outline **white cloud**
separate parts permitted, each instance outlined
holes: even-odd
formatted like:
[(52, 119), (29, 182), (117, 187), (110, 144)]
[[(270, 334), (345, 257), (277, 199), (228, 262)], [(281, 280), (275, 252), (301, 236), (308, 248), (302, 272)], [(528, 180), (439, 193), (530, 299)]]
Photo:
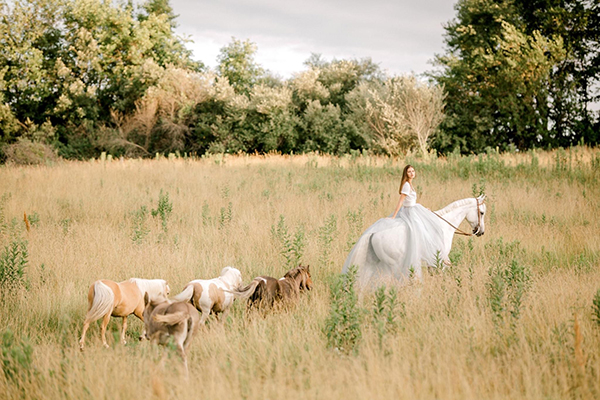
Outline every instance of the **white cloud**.
[(400, 1), (372, 0), (368, 2), (360, 1), (308, 0), (303, 1), (265, 0), (173, 0), (171, 4), (178, 17), (178, 33), (191, 38), (195, 42), (189, 45), (197, 59), (212, 67), (216, 65), (219, 50), (231, 42), (232, 37), (242, 40), (248, 39), (257, 44), (256, 60), (265, 68), (284, 77), (288, 77), (294, 72), (299, 72), (305, 68), (303, 64), (312, 52), (321, 54), (326, 60), (369, 57), (390, 73), (397, 74), (413, 72), (421, 73), (432, 68), (428, 63), (433, 59), (435, 54), (443, 51), (443, 25), (454, 18), (453, 2), (448, 0)]

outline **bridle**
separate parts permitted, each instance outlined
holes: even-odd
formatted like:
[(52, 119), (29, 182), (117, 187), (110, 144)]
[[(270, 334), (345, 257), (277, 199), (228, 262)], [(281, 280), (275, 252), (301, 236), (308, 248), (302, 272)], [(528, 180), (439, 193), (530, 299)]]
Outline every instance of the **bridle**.
[(432, 211), (433, 215), (434, 214), (444, 221), (448, 224), (455, 229), (457, 235), (458, 234), (466, 236), (474, 236), (481, 228), (481, 217), (480, 206), (484, 203), (485, 199), (480, 203), (478, 198), (475, 198), (477, 206), (477, 216), (478, 220), (476, 228), (475, 233), (467, 233), (463, 231), (436, 213)]

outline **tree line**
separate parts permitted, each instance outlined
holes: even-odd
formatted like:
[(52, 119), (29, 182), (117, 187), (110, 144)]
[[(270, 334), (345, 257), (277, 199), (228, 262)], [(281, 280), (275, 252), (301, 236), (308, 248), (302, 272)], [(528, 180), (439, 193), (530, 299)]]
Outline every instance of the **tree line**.
[(363, 150), (399, 156), (408, 152), (479, 152), (498, 147), (504, 150), (564, 146), (582, 142), (598, 144), (599, 114), (589, 107), (598, 102), (599, 34), (599, 0), (535, 1), (535, 5), (519, 0), (459, 0), (456, 5), (457, 17), (446, 25), (446, 53), (435, 56), (436, 69), (425, 77), (387, 75), (370, 59), (328, 61), (315, 54), (305, 61), (306, 69), (285, 80), (265, 70), (255, 61), (256, 45), (250, 41), (234, 39), (221, 50), (214, 71), (193, 58), (183, 39), (175, 35), (176, 19), (168, 0), (149, 0), (136, 6), (132, 1), (116, 3), (97, 0), (0, 0), (0, 159), (27, 162), (57, 154), (67, 158), (91, 158), (106, 150), (116, 156), (148, 157), (158, 153), (202, 154), (207, 153), (269, 152), (296, 153), (317, 151), (336, 155)]

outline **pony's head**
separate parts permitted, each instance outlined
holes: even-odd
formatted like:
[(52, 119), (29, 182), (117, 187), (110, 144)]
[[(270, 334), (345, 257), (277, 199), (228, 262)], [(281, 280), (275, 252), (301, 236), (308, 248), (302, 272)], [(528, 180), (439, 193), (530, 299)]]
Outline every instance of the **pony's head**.
[(299, 266), (287, 272), (283, 277), (291, 278), (297, 281), (299, 280), (299, 290), (311, 290), (313, 285), (313, 284), (308, 264), (307, 266), (299, 265)]
[(483, 235), (485, 232), (485, 226), (484, 219), (486, 211), (485, 199), (485, 195), (481, 195), (476, 198), (472, 208), (468, 212), (466, 215), (466, 218), (472, 228), (474, 235), (479, 236)]
[(237, 269), (230, 266), (226, 266), (221, 272), (220, 276), (221, 280), (228, 283), (235, 288), (239, 287), (242, 283), (242, 277), (241, 272)]
[(163, 303), (168, 300), (165, 298), (164, 300), (160, 299), (152, 298), (147, 291), (144, 294), (144, 305), (145, 305), (143, 313), (145, 327), (144, 331), (145, 339), (148, 340), (152, 340), (157, 332), (157, 328), (156, 324), (151, 323), (152, 319), (151, 317), (153, 312), (158, 305)]

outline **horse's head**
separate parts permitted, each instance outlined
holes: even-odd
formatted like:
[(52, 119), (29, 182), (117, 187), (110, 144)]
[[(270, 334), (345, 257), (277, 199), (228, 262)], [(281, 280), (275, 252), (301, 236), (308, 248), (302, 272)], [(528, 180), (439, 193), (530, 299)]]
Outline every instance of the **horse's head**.
[(475, 203), (471, 209), (467, 212), (466, 218), (473, 230), (473, 234), (477, 236), (483, 235), (485, 231), (485, 226), (484, 219), (486, 211), (485, 199), (485, 195), (481, 195), (475, 199)]
[(299, 266), (287, 272), (283, 277), (291, 278), (295, 280), (299, 283), (299, 290), (311, 290), (313, 285), (313, 284), (309, 268), (309, 266), (305, 266), (299, 265)]

